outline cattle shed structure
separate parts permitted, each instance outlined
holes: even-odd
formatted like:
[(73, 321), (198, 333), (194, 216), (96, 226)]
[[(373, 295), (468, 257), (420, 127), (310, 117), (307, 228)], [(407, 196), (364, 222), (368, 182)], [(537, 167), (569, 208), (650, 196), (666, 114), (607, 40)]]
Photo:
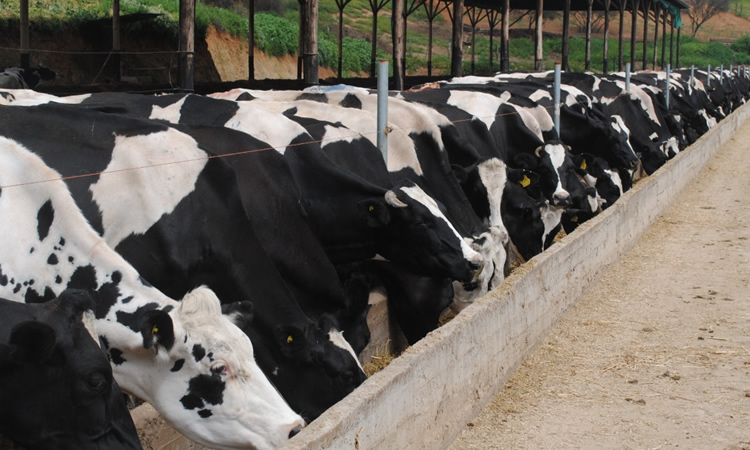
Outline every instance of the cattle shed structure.
[[(513, 272), (501, 286), (478, 300), (449, 322), (423, 338), (341, 401), (329, 409), (281, 448), (285, 450), (346, 448), (369, 449), (412, 448), (436, 449), (447, 448), (467, 423), (493, 398), (523, 361), (564, 313), (583, 296), (588, 286), (601, 276), (608, 266), (622, 257), (663, 213), (750, 116), (750, 107), (744, 104), (651, 176), (644, 178), (609, 208)], [(155, 449), (204, 449), (164, 425), (150, 405), (143, 405), (134, 411), (134, 420), (144, 439)]]
[[(638, 16), (642, 17), (642, 54), (641, 69), (665, 67), (667, 62), (673, 67), (680, 67), (679, 51), (681, 23), (680, 11), (689, 7), (683, 0), (418, 0), (381, 0), (370, 2), (373, 16), (372, 46), (370, 76), (375, 78), (376, 64), (376, 45), (378, 13), (391, 3), (392, 9), (393, 75), (390, 86), (396, 90), (404, 89), (407, 22), (407, 17), (421, 8), (426, 11), (429, 23), (428, 64), (428, 76), (432, 76), (432, 43), (433, 21), (440, 13), (447, 12), (452, 20), (451, 76), (462, 76), (464, 20), (469, 20), (472, 43), (479, 23), (486, 20), (489, 25), (490, 49), (490, 67), (493, 67), (494, 40), (496, 29), (500, 30), (500, 71), (507, 72), (509, 68), (510, 49), (510, 10), (523, 11), (523, 16), (533, 14), (535, 22), (535, 68), (542, 71), (543, 11), (559, 11), (563, 13), (563, 29), (562, 70), (568, 70), (568, 46), (571, 11), (587, 11), (585, 69), (590, 71), (592, 16), (594, 12), (604, 12), (604, 36), (610, 36), (610, 13), (619, 13), (617, 71), (623, 71), (625, 62), (623, 58), (624, 18), (627, 13), (631, 16), (630, 43), (630, 67), (636, 71), (635, 51), (640, 32)], [(297, 77), (307, 85), (318, 85), (318, 0), (300, 0), (300, 42)], [(179, 0), (178, 85), (182, 91), (194, 91), (195, 51), (195, 0)], [(121, 31), (120, 0), (113, 0), (111, 64), (113, 82), (120, 82)], [(31, 64), (30, 34), (28, 0), (20, 0), (20, 67), (29, 68)], [(255, 1), (248, 0), (249, 42), (248, 79), (253, 81), (255, 69), (253, 46)], [(351, 0), (335, 0), (339, 10), (338, 41), (338, 78), (342, 77), (342, 50), (343, 12)], [(650, 21), (654, 24), (653, 38), (654, 49), (650, 62), (647, 53)], [(603, 54), (604, 73), (608, 73), (609, 39), (605, 39)], [(661, 52), (657, 47), (660, 25), (662, 38)], [(471, 59), (473, 68), (475, 46), (473, 44)], [(670, 42), (667, 50), (667, 32)], [(676, 27), (677, 36), (676, 43), (674, 37)]]

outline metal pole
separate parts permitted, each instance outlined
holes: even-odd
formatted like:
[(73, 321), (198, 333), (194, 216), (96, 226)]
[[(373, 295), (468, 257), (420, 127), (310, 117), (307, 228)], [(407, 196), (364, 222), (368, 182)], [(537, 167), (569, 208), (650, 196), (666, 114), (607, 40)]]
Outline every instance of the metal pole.
[(723, 80), (724, 76), (723, 71), (723, 64), (721, 64), (720, 67), (720, 85), (723, 85)]
[(711, 66), (709, 63), (707, 70), (707, 87), (710, 88), (711, 86)]
[(387, 166), (387, 155), (388, 151), (386, 125), (387, 127), (388, 84), (388, 60), (378, 60), (377, 92), (377, 146), (381, 153)]
[(555, 128), (559, 137), (560, 133), (560, 95), (561, 73), (561, 63), (555, 63), (554, 80), (554, 122)]
[(671, 68), (669, 64), (667, 64), (666, 71), (666, 94), (665, 92), (666, 105), (667, 111), (669, 111), (670, 87), (670, 78)]
[(625, 69), (626, 76), (625, 77), (625, 89), (628, 94), (630, 94), (630, 78), (631, 64), (626, 62)]
[(694, 65), (691, 65), (691, 69), (690, 84), (691, 87), (694, 87), (695, 83), (694, 82)]

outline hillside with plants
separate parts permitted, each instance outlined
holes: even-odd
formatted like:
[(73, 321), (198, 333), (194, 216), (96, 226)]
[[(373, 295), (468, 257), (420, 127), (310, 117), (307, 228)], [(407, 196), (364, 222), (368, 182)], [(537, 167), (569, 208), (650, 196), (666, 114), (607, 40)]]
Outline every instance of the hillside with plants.
[[(111, 48), (111, 0), (47, 0), (30, 2), (32, 64), (42, 63), (59, 71), (67, 84), (106, 83), (112, 70), (108, 52)], [(123, 27), (123, 53), (122, 72), (126, 81), (144, 83), (175, 83), (179, 0), (131, 0), (120, 2)], [(248, 42), (247, 2), (231, 0), (199, 0), (196, 6), (196, 82), (232, 81), (247, 78)], [(255, 79), (296, 78), (298, 39), (298, 0), (255, 0)], [(688, 17), (682, 16), (686, 27), (682, 34), (680, 62), (682, 66), (750, 64), (750, 0), (739, 0), (730, 10), (711, 19), (700, 28), (695, 38), (690, 37)], [(371, 56), (372, 17), (369, 0), (351, 0), (343, 10), (343, 77), (366, 77), (369, 72)], [(335, 77), (338, 61), (338, 10), (335, 0), (319, 0), (319, 55), (321, 80)], [(426, 75), (428, 20), (424, 10), (420, 8), (409, 16), (406, 58), (407, 75)], [(0, 64), (6, 67), (18, 64), (19, 0), (3, 0), (0, 4), (0, 34), (5, 45), (0, 47)], [(496, 50), (490, 67), (488, 25), (480, 22), (475, 41), (473, 71), (470, 32), (464, 33), (464, 73), (488, 74), (498, 69), (499, 56)], [(529, 17), (519, 19), (511, 29), (511, 70), (532, 70), (534, 49)], [(451, 24), (446, 11), (435, 18), (432, 61), (433, 75), (448, 75), (450, 66)], [(550, 68), (561, 59), (561, 13), (549, 13), (545, 18), (544, 66)], [(572, 70), (583, 70), (585, 41), (582, 36), (580, 13), (571, 20), (570, 63)], [(389, 5), (378, 14), (377, 37), (377, 58), (391, 58)], [(592, 71), (601, 71), (603, 41), (600, 21), (594, 30), (592, 45)], [(609, 68), (617, 68), (617, 18), (615, 14), (609, 44)], [(624, 58), (628, 62), (630, 46), (628, 40), (624, 44)], [(635, 60), (640, 61), (642, 45), (638, 43)], [(646, 59), (651, 63), (653, 49), (650, 43)], [(629, 31), (629, 14), (624, 23)], [(500, 45), (496, 29), (495, 46)]]

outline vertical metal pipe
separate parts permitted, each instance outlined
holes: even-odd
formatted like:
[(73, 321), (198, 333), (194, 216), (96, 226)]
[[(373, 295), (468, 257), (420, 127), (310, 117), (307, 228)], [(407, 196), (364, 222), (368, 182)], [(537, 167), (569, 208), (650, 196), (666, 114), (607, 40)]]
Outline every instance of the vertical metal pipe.
[(625, 74), (626, 72), (625, 79), (625, 88), (627, 93), (630, 94), (630, 79), (631, 65), (630, 63), (626, 63), (625, 68)]
[(554, 78), (554, 122), (555, 128), (559, 137), (560, 133), (560, 95), (561, 73), (561, 63), (555, 63)]
[(381, 153), (387, 166), (387, 155), (388, 151), (386, 127), (387, 125), (388, 86), (388, 60), (379, 60), (378, 65), (377, 88), (377, 146)]
[(665, 100), (667, 111), (669, 111), (670, 89), (671, 68), (669, 64), (667, 64), (666, 71), (666, 83)]
[(711, 86), (711, 66), (709, 63), (707, 70), (707, 87), (710, 88)]
[(723, 64), (721, 64), (720, 67), (720, 85), (723, 85), (723, 80), (724, 76), (723, 71)]
[(691, 65), (690, 86), (693, 87), (694, 87), (695, 83), (694, 78), (695, 80), (694, 73), (694, 69), (695, 69), (694, 65)]

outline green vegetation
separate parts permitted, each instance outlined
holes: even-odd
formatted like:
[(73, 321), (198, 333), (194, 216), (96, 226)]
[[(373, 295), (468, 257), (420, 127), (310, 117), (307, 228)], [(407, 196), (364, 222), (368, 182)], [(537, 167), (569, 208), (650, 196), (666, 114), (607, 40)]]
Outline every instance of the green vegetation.
[[(35, 30), (46, 32), (71, 31), (93, 20), (111, 17), (112, 0), (31, 0), (29, 4), (31, 21)], [(298, 52), (298, 2), (294, 0), (274, 0), (255, 16), (255, 41), (258, 48), (275, 57)], [(369, 0), (352, 0), (345, 8), (344, 22), (350, 34), (343, 39), (343, 56), (342, 67), (345, 76), (366, 74), (370, 70), (372, 17)], [(717, 42), (703, 43), (683, 34), (681, 41), (680, 64), (701, 66), (726, 64), (750, 64), (750, 36), (744, 36), (730, 46)], [(210, 26), (244, 39), (248, 36), (247, 10), (243, 3), (232, 0), (199, 0), (196, 6), (196, 34), (203, 37)], [(179, 0), (121, 0), (121, 14), (147, 13), (158, 14), (156, 19), (133, 23), (130, 31), (145, 32), (176, 39), (178, 32)], [(320, 0), (319, 25), (319, 60), (322, 66), (336, 69), (338, 62), (338, 42), (337, 37), (339, 12), (335, 0)], [(498, 35), (493, 42), (492, 68), (490, 65), (490, 44), (486, 35), (477, 35), (474, 48), (474, 66), (472, 71), (472, 48), (464, 48), (464, 73), (489, 74), (499, 69)], [(427, 65), (427, 36), (410, 29), (407, 35), (406, 73), (423, 73)], [(510, 70), (532, 70), (534, 63), (534, 43), (527, 39), (512, 39), (510, 45)], [(0, 0), (0, 28), (3, 32), (14, 33), (18, 26), (19, 0)], [(444, 53), (451, 45), (448, 40), (435, 38), (433, 48), (442, 52), (434, 51), (432, 57), (433, 75), (446, 75), (450, 69), (450, 56)], [(572, 71), (583, 71), (585, 67), (585, 39), (573, 36), (570, 40), (569, 63)], [(550, 70), (560, 58), (562, 42), (560, 38), (546, 39), (544, 44), (545, 68)], [(593, 39), (591, 45), (591, 71), (602, 72), (603, 39)], [(390, 9), (386, 8), (378, 17), (378, 36), (390, 35)], [(617, 70), (618, 48), (617, 39), (609, 39), (609, 70)], [(750, 0), (735, 0), (732, 7), (744, 15), (750, 14)], [(428, 22), (424, 9), (420, 8), (409, 17), (413, 21)], [(630, 44), (627, 40), (623, 45), (623, 60), (630, 61)], [(637, 44), (636, 51), (637, 68), (642, 60), (643, 44)], [(647, 60), (649, 67), (653, 60), (653, 43), (648, 43)], [(388, 50), (378, 47), (377, 58), (389, 58)], [(444, 18), (437, 17), (436, 27), (445, 27)], [(661, 40), (658, 45), (658, 62), (661, 61)], [(380, 42), (388, 42), (381, 37)]]

